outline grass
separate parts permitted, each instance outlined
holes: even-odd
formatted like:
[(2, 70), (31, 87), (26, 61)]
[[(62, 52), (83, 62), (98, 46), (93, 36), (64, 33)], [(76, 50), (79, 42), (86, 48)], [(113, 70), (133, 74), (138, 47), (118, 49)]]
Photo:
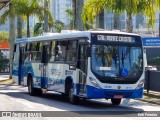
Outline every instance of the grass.
[(12, 79), (8, 79), (6, 80), (0, 80), (0, 85), (4, 85), (13, 84), (14, 83)]
[(142, 100), (141, 98), (141, 100), (147, 102), (154, 103), (155, 104), (159, 104), (160, 106), (160, 93), (149, 92), (148, 94), (145, 90)]

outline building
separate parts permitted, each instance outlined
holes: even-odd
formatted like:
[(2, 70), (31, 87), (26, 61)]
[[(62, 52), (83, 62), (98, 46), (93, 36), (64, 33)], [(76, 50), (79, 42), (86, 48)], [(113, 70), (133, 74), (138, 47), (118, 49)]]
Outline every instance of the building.
[[(158, 36), (159, 32), (159, 11), (157, 11), (156, 15), (156, 19), (155, 24), (153, 29), (147, 27), (147, 22), (148, 18), (145, 16), (141, 14), (137, 15), (134, 15), (133, 18), (133, 32), (138, 33), (139, 33), (143, 36), (150, 37), (154, 37)], [(109, 30), (113, 30), (114, 22), (114, 16), (113, 12), (109, 12), (105, 10), (104, 13), (105, 14), (100, 14), (98, 18), (98, 26), (96, 27), (103, 28)], [(124, 14), (120, 14), (120, 30), (122, 31), (126, 31), (126, 21), (127, 17), (126, 13)]]
[(65, 11), (65, 10), (69, 8), (70, 10), (72, 7), (72, 0), (51, 0), (51, 2), (50, 7), (54, 17), (55, 22), (57, 20), (63, 21), (62, 22), (67, 26), (69, 24), (70, 20)]

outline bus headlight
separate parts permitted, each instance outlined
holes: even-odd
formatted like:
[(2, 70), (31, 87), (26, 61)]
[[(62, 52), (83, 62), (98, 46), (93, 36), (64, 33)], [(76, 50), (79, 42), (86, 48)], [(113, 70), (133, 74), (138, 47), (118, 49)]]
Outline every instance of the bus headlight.
[(137, 89), (139, 89), (143, 87), (144, 85), (144, 80), (140, 81), (140, 82), (136, 88)]
[(89, 77), (89, 78), (91, 82), (96, 88), (100, 88), (100, 86), (96, 81), (96, 80), (91, 77)]

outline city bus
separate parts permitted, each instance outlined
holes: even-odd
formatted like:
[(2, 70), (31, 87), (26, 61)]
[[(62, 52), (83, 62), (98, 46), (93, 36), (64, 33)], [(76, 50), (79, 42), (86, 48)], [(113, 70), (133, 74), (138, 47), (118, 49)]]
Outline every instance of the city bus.
[(28, 87), (28, 91), (30, 95), (41, 95), (43, 92), (52, 91), (58, 92), (64, 95), (68, 96), (70, 103), (75, 104), (81, 99), (99, 99), (103, 98), (107, 99), (111, 99), (112, 104), (116, 105), (120, 105), (122, 98), (142, 98), (143, 93), (144, 81), (144, 58), (142, 42), (140, 36), (136, 34), (117, 31), (97, 31), (92, 30), (88, 31), (69, 31), (61, 33), (55, 33), (42, 36), (26, 38), (18, 39), (15, 41), (13, 57), (13, 64), (12, 77), (15, 82), (19, 85)]

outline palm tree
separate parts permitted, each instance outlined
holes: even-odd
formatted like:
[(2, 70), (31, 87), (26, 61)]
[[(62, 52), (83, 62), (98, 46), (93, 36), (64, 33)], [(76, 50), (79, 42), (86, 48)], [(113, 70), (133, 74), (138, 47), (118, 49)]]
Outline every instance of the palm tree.
[(38, 3), (38, 0), (26, 0), (28, 1), (24, 0), (16, 0), (15, 4), (14, 6), (18, 14), (23, 16), (26, 17), (27, 21), (27, 37), (30, 37), (30, 30), (29, 21), (29, 17), (32, 15), (37, 15), (38, 17), (42, 17), (43, 15), (43, 13), (44, 7)]
[[(48, 13), (47, 15), (46, 11), (44, 11), (44, 32), (48, 32), (49, 31), (48, 18)], [(49, 11), (48, 4), (49, 6), (49, 1), (48, 0), (44, 0), (44, 8), (48, 9)]]
[(84, 0), (72, 0), (73, 8), (72, 7), (73, 13), (73, 23), (74, 29), (83, 30), (83, 23), (81, 19), (80, 20), (81, 16), (82, 10), (84, 2)]
[(3, 24), (4, 24), (7, 17), (9, 17), (9, 40), (10, 54), (10, 61), (9, 59), (10, 67), (10, 79), (12, 76), (12, 62), (13, 54), (14, 42), (16, 38), (16, 35), (15, 30), (16, 32), (15, 27), (15, 14), (14, 1), (12, 1), (9, 5), (9, 10), (5, 11), (3, 15), (1, 16), (0, 23)]
[(17, 16), (17, 38), (22, 38), (22, 23), (23, 25), (22, 21), (22, 17), (21, 16)]
[[(29, 21), (29, 17), (32, 15), (36, 15), (40, 18), (41, 17), (42, 19), (44, 15), (43, 12), (45, 10), (43, 6), (41, 5), (40, 5), (38, 0), (13, 0), (12, 3), (12, 10), (10, 9), (5, 12), (2, 16), (1, 19), (1, 23), (4, 23), (5, 20), (11, 11), (15, 11), (17, 12), (13, 14), (16, 14), (18, 16), (18, 23), (21, 24), (21, 21), (20, 23), (19, 20), (20, 20), (19, 17), (20, 16), (22, 16), (24, 19), (25, 21), (27, 18), (27, 37), (30, 37), (30, 32)], [(20, 31), (21, 27), (21, 25), (20, 26), (18, 24), (19, 29), (18, 27), (18, 31)], [(48, 15), (49, 13), (50, 15), (51, 17), (51, 15), (48, 10), (46, 10)]]
[[(51, 27), (56, 29), (56, 30), (59, 34), (61, 31), (62, 30), (63, 30), (65, 26), (63, 22), (59, 20), (54, 21), (53, 23), (50, 23), (48, 20), (48, 25), (51, 29)], [(43, 33), (43, 28), (44, 24), (41, 22), (37, 23), (36, 24), (34, 27), (34, 34), (35, 36), (40, 35), (44, 34)]]
[(43, 23), (41, 22), (37, 23), (36, 24), (34, 27), (34, 36), (42, 35), (43, 31)]
[(59, 20), (56, 20), (53, 25), (53, 26), (57, 31), (58, 33), (62, 32), (60, 31), (63, 30), (65, 26), (63, 22)]
[(9, 12), (9, 39), (10, 53), (10, 63), (9, 61), (10, 65), (10, 79), (12, 75), (12, 63), (13, 53), (14, 43), (16, 36), (15, 31), (14, 33), (15, 29), (15, 14), (14, 16), (15, 11), (14, 11), (12, 3), (10, 3), (9, 8), (11, 10), (13, 10)]
[(83, 9), (82, 16), (83, 22), (86, 23), (87, 21), (93, 24), (95, 18), (102, 10), (107, 9), (108, 11), (115, 10), (113, 11), (117, 14), (126, 12), (127, 14), (127, 18), (126, 22), (127, 26), (127, 32), (132, 32), (133, 30), (132, 20), (132, 16), (139, 13), (143, 13), (148, 16), (149, 19), (148, 24), (149, 26), (153, 26), (153, 24), (155, 21), (155, 8), (154, 3), (155, 5), (155, 0), (118, 0), (120, 1), (114, 0), (91, 0), (86, 2), (85, 3)]
[(73, 18), (74, 18), (73, 10), (68, 8), (68, 9), (65, 10), (66, 13), (69, 18), (70, 22), (69, 24), (69, 28), (70, 30), (74, 29), (74, 24), (73, 26), (74, 22)]

